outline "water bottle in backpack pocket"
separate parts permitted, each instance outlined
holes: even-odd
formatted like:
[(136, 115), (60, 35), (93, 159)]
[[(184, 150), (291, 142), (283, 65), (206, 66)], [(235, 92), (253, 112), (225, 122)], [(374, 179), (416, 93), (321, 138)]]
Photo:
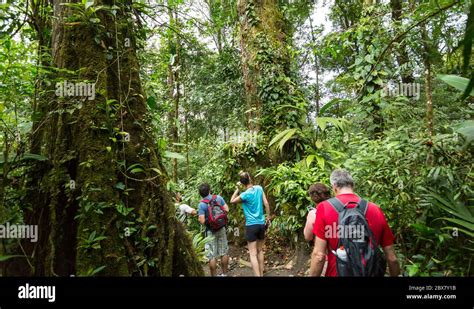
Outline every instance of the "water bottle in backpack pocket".
[(348, 258), (347, 253), (344, 247), (340, 246), (336, 251), (332, 250), (333, 253), (336, 257), (336, 265), (338, 276), (344, 277), (345, 276), (350, 276), (349, 270), (348, 267)]

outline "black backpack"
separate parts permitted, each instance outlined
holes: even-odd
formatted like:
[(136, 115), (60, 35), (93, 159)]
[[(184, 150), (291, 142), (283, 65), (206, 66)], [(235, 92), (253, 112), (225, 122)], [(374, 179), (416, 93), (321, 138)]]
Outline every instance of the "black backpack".
[(223, 227), (227, 225), (228, 221), (227, 213), (224, 208), (224, 206), (220, 204), (217, 200), (217, 196), (213, 195), (211, 199), (212, 200), (204, 199), (201, 202), (208, 204), (208, 216), (207, 221), (208, 225), (213, 232), (215, 232), (219, 230)]
[[(345, 205), (337, 198), (332, 198), (327, 201), (335, 208), (339, 215), (338, 226), (338, 231), (342, 231), (342, 237), (340, 234), (337, 249), (343, 247), (347, 257), (345, 261), (338, 257), (335, 251), (336, 261), (336, 267), (338, 276), (345, 277), (383, 277), (386, 269), (386, 260), (369, 226), (366, 218), (366, 214), (368, 207), (368, 202), (362, 199), (358, 202), (350, 202)], [(347, 208), (348, 204), (357, 204), (352, 208)]]

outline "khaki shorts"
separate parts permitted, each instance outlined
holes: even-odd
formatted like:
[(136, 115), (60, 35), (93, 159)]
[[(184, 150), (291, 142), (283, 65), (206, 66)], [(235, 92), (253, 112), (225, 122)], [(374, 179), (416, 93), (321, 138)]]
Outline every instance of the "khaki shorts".
[(210, 242), (205, 245), (206, 256), (209, 260), (224, 256), (228, 254), (228, 243), (227, 239), (226, 228), (224, 227), (219, 230), (215, 232), (209, 231), (206, 232), (206, 236), (210, 236), (211, 238)]

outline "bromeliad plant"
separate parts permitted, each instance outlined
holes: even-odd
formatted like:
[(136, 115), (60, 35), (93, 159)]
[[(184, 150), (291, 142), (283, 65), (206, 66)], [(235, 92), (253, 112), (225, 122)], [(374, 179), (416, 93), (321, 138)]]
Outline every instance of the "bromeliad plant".
[(326, 140), (327, 135), (331, 128), (335, 128), (342, 133), (346, 132), (347, 120), (342, 118), (320, 117), (316, 117), (314, 125), (311, 123), (307, 123), (301, 128), (288, 128), (280, 132), (273, 137), (269, 144), (269, 147), (277, 146), (281, 153), (293, 152), (297, 161), (304, 160), (300, 162), (302, 165), (311, 166), (312, 162), (316, 160), (320, 168), (324, 168), (327, 157), (327, 155), (331, 153), (339, 155), (341, 153), (334, 152), (330, 144)]

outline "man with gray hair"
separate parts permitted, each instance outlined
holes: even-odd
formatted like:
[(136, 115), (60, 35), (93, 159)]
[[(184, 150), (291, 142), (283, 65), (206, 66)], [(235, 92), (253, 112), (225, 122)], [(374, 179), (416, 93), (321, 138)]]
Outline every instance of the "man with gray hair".
[(352, 177), (349, 173), (349, 172), (343, 169), (336, 169), (331, 173), (330, 178), (330, 182), (334, 190), (336, 189), (334, 188), (354, 188), (354, 182)]
[[(322, 202), (318, 205), (318, 209), (313, 231), (316, 237), (314, 248), (311, 259), (310, 276), (320, 276), (323, 269), (327, 251), (328, 253), (328, 264), (326, 276), (382, 276), (386, 270), (386, 265), (378, 247), (382, 248), (389, 270), (390, 276), (398, 276), (400, 272), (399, 264), (393, 247), (394, 236), (381, 209), (375, 204), (362, 199), (354, 193), (354, 181), (349, 172), (343, 169), (338, 169), (333, 171), (330, 177), (331, 185), (336, 197)], [(348, 235), (347, 230), (361, 232)], [(357, 229), (348, 229), (353, 227)]]

